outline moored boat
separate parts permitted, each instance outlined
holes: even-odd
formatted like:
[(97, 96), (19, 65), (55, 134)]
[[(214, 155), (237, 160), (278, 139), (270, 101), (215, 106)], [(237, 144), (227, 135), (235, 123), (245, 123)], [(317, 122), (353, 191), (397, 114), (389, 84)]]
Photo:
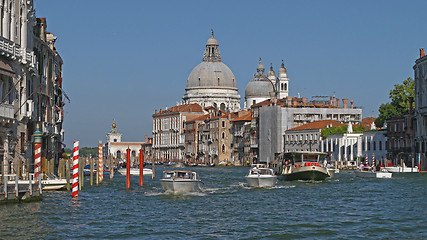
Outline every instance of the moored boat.
[(192, 171), (178, 170), (167, 170), (163, 172), (163, 177), (159, 180), (161, 184), (164, 191), (166, 192), (170, 192), (175, 194), (179, 194), (191, 192), (197, 192), (199, 187), (198, 185), (201, 181), (197, 173)]
[(328, 169), (320, 164), (321, 160), (326, 156), (326, 153), (316, 152), (308, 152), (302, 151), (300, 152), (289, 152), (284, 154), (283, 159), (280, 163), (278, 167), (278, 172), (279, 178), (289, 181), (295, 180), (314, 181), (320, 181), (324, 180), (328, 177), (331, 177), (331, 174)]
[(396, 173), (417, 173), (419, 172), (419, 168), (417, 166), (413, 167), (407, 167), (404, 161), (403, 160), (401, 166), (391, 166), (383, 167), (382, 169), (386, 170), (387, 172)]
[(380, 171), (376, 171), (372, 168), (368, 166), (364, 166), (360, 168), (359, 168), (355, 171), (356, 175), (356, 176), (366, 178), (391, 178), (393, 174), (384, 170)]
[[(139, 175), (140, 173), (140, 169), (138, 168), (130, 168), (130, 175)], [(143, 168), (143, 175), (151, 175), (153, 174), (152, 169), (147, 168)], [(125, 168), (122, 168), (118, 169), (118, 172), (122, 175), (126, 176), (127, 172), (127, 169)]]
[(267, 168), (251, 168), (249, 171), (248, 175), (245, 176), (246, 179), (249, 187), (273, 187), (276, 185), (277, 181), (277, 177), (274, 173), (273, 169)]

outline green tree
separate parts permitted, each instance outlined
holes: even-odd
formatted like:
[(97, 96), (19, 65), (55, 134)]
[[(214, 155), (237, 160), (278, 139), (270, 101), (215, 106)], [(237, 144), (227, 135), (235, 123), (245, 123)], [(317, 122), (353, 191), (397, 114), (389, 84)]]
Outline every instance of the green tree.
[[(376, 126), (383, 126), (385, 121), (390, 119), (396, 116), (402, 115), (408, 112), (410, 108), (409, 98), (414, 98), (415, 86), (415, 82), (412, 78), (408, 77), (402, 84), (398, 84), (394, 85), (394, 89), (390, 90), (389, 97), (391, 100), (391, 102), (380, 105), (379, 110), (379, 115), (375, 122)], [(415, 103), (412, 101), (412, 108), (415, 108)]]

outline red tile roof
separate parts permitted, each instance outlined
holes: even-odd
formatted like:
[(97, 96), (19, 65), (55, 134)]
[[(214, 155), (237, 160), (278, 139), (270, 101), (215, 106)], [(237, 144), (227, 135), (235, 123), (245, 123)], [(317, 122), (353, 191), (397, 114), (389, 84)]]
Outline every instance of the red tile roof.
[(240, 117), (238, 117), (232, 120), (232, 122), (243, 121), (251, 121), (251, 113), (249, 113), (251, 112), (247, 113), (244, 115)]
[(155, 114), (163, 114), (177, 112), (203, 112), (203, 110), (201, 106), (197, 104), (184, 104), (186, 105), (181, 105), (175, 106), (166, 110), (162, 110)]
[(337, 127), (345, 125), (335, 120), (323, 120), (321, 121), (317, 121), (305, 124), (298, 127), (293, 128), (286, 131), (306, 130), (315, 129), (324, 129), (328, 127)]

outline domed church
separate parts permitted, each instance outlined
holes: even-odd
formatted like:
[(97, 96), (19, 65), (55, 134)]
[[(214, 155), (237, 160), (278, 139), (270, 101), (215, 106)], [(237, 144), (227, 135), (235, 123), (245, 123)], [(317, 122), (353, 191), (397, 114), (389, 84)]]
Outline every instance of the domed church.
[(228, 66), (221, 62), (221, 59), (218, 42), (214, 37), (213, 31), (211, 31), (211, 36), (207, 42), (203, 57), (203, 61), (194, 68), (187, 79), (186, 91), (183, 98), (185, 104), (197, 103), (204, 108), (211, 106), (216, 107), (223, 111), (227, 111), (232, 112), (240, 110), (240, 96), (238, 92), (235, 76)]
[(254, 78), (247, 84), (245, 91), (245, 109), (249, 109), (253, 105), (266, 100), (274, 98), (281, 99), (288, 96), (289, 90), (289, 79), (287, 76), (287, 71), (282, 60), (282, 66), (279, 69), (279, 75), (277, 78), (272, 66), (271, 65), (267, 77), (260, 57), (259, 62), (257, 68), (257, 72), (254, 74)]

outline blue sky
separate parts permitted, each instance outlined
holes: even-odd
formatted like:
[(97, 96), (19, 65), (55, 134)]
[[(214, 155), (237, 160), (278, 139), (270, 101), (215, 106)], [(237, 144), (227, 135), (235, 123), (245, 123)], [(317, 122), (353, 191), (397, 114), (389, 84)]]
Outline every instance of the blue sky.
[(233, 72), (236, 77), (239, 93), (243, 99), (246, 85), (253, 78), (260, 56), (266, 68), (272, 63), (276, 72), (283, 58), (290, 78), (290, 95), (306, 97), (335, 94), (339, 98), (354, 100), (356, 106), (363, 107), (363, 117), (377, 116), (379, 104), (389, 101), (388, 91), (408, 77), (413, 77), (413, 63), (419, 56), (419, 48), (427, 48), (427, 1), (251, 1), (199, 1), (75, 0), (35, 0), (36, 17), (46, 17), (49, 31), (57, 36), (56, 46), (64, 61), (63, 72), (64, 89), (71, 98), (71, 102), (65, 106), (65, 135), (67, 147), (71, 147), (74, 140), (79, 140), (81, 146), (96, 146), (99, 140), (105, 141), (105, 135), (110, 129), (114, 118), (124, 141), (143, 141), (145, 133), (151, 136), (152, 126), (152, 115), (156, 109), (174, 106), (182, 97), (185, 91), (186, 81), (192, 69), (202, 61), (203, 51), (212, 27), (220, 46), (222, 60)]

